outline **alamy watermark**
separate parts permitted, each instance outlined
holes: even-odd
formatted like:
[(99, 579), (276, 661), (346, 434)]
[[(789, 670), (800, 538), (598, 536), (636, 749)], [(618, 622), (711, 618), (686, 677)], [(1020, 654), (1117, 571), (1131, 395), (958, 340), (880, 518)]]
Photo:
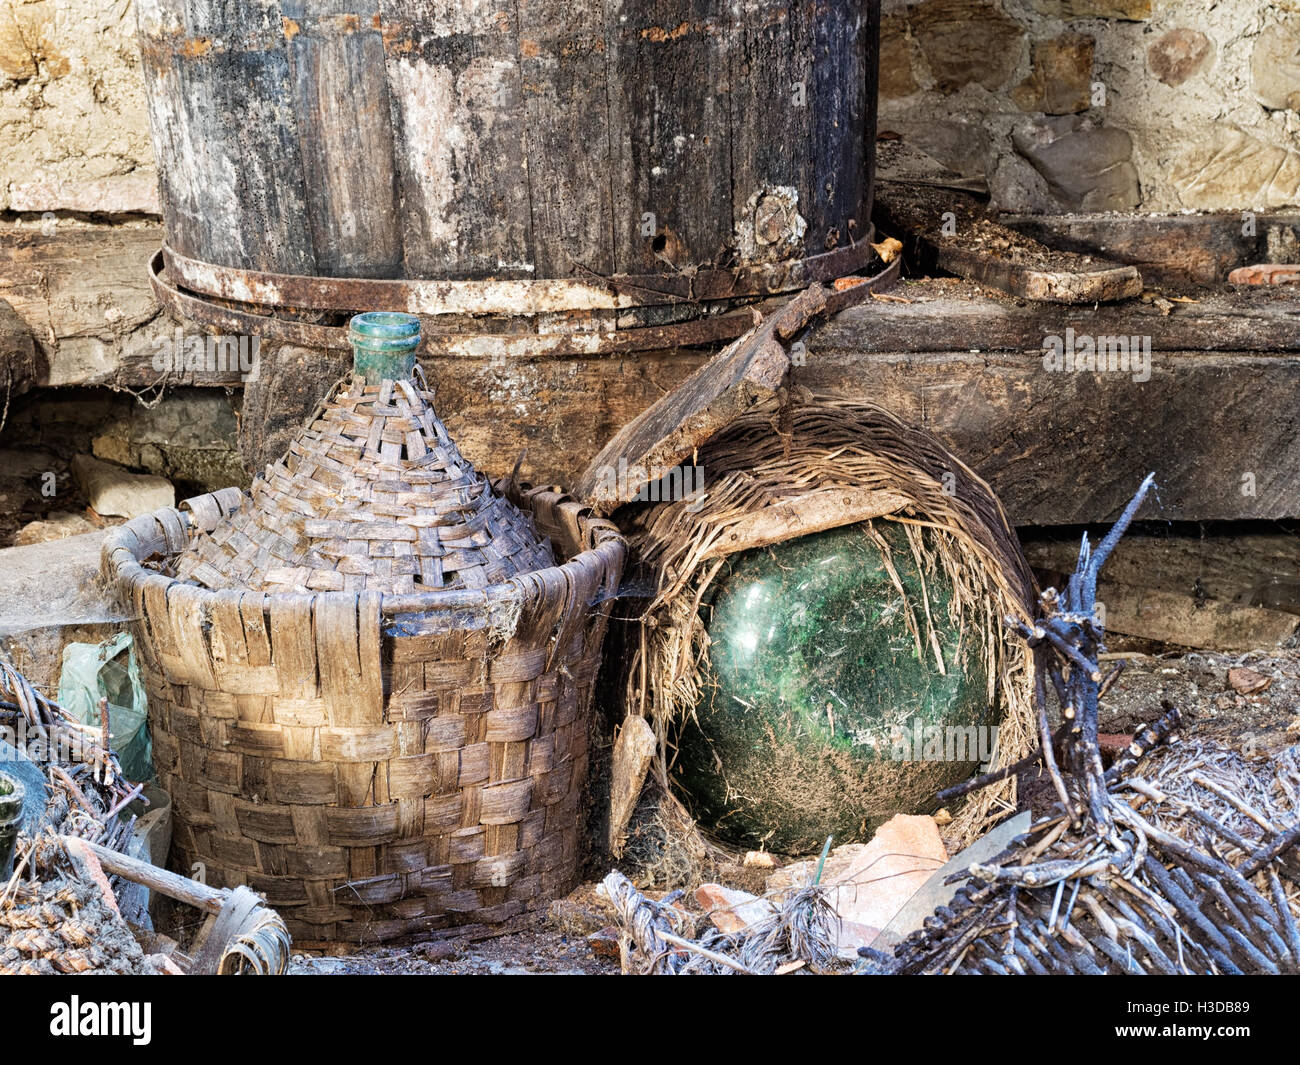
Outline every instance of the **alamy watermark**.
[(890, 740), (890, 759), (896, 761), (937, 761), (971, 763), (988, 763), (997, 747), (999, 726), (969, 725), (927, 725), (919, 718), (914, 718), (911, 729), (895, 731)]
[(29, 737), (27, 720), (20, 717), (15, 725), (0, 725), (0, 763), (17, 760), (16, 751), (39, 765), (51, 762), (66, 764), (74, 764), (91, 761), (94, 744), (79, 733), (71, 730), (57, 730), (53, 742), (45, 730), (33, 727)]
[(1054, 334), (1046, 336), (1043, 343), (1043, 368), (1050, 372), (1131, 372), (1133, 381), (1140, 383), (1148, 381), (1151, 375), (1151, 336), (1098, 335), (1079, 334), (1071, 327), (1067, 327), (1064, 336)]
[(50, 1007), (50, 1035), (56, 1037), (95, 1037), (130, 1038), (133, 1045), (144, 1046), (151, 1042), (151, 1002), (131, 1001), (110, 1002), (106, 1001), (83, 1000), (77, 995), (72, 995), (68, 1001), (56, 1001)]
[(238, 373), (243, 383), (256, 378), (261, 337), (247, 336), (192, 334), (187, 336), (181, 327), (177, 327), (173, 335), (156, 338), (152, 366), (159, 373), (220, 374)]
[(702, 466), (688, 465), (669, 467), (628, 465), (626, 458), (619, 458), (617, 465), (600, 466), (597, 474), (596, 491), (604, 498), (615, 498), (640, 502), (692, 501), (686, 509), (693, 512), (702, 506), (705, 498), (704, 485), (704, 471)]

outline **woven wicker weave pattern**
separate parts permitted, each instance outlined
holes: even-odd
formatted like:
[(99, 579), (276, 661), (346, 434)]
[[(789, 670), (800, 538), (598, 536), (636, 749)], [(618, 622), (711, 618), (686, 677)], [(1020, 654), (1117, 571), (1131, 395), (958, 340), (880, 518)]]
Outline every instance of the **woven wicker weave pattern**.
[(104, 542), (104, 568), (131, 605), (148, 689), (156, 766), (175, 803), (177, 857), (185, 868), (202, 861), (210, 883), (244, 883), (267, 896), (299, 942), (372, 942), (458, 923), (500, 922), (572, 888), (576, 875), (590, 705), (609, 606), (622, 569), (626, 547), (616, 528), (556, 492), (529, 491), (518, 502), (569, 561), (481, 588), (389, 596), (376, 591), (297, 593), (203, 589), (140, 565), (153, 557), (170, 559), (192, 542), (194, 526), (212, 528), (242, 497), (230, 491), (189, 501), (189, 514), (167, 509), (114, 530)]
[(348, 390), (332, 399), (317, 419), (297, 436), (286, 454), (255, 481), (249, 502), (209, 532), (202, 533), (176, 563), (179, 577), (216, 589), (235, 588), (294, 592), (379, 590), (409, 593), (428, 588), (485, 587), (517, 574), (551, 566), (550, 549), (537, 538), (527, 518), (464, 460), (433, 409), (433, 395), (404, 380), (368, 385), (354, 376)]

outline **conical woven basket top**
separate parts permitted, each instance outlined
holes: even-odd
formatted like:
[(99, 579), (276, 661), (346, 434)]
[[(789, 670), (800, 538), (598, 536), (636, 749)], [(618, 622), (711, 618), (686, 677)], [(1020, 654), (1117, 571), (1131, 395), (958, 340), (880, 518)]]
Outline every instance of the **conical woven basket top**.
[(248, 498), (210, 532), (201, 532), (177, 561), (177, 577), (215, 589), (243, 588), (266, 592), (359, 591), (410, 593), (424, 590), (480, 587), (555, 564), (549, 542), (540, 540), (529, 517), (502, 496), (461, 455), (432, 407), (433, 395), (404, 380), (368, 384), (355, 374), (350, 387), (329, 401), (322, 414), (298, 434), (284, 456), (255, 480)]

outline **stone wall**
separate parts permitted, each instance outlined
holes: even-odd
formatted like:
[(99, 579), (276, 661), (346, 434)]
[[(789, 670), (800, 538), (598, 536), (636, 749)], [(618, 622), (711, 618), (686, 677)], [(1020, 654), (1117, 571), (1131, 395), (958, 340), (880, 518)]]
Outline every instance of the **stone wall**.
[(901, 142), (882, 142), (882, 176), (952, 175), (987, 186), (998, 203), (1011, 211), (1144, 210), (1148, 211), (1266, 209), (1300, 206), (1300, 0), (1231, 0), (1211, 5), (1184, 0), (885, 0), (883, 10), (880, 130), (901, 134)]
[(135, 31), (137, 25), (131, 0), (0, 0), (0, 211), (41, 214), (48, 211), (115, 215), (160, 212)]
[[(1300, 205), (1300, 0), (1230, 0), (1212, 5), (1186, 0), (884, 0), (880, 126), (903, 137), (882, 147), (883, 177), (939, 170), (987, 185), (1002, 206), (1027, 210), (1148, 210), (1274, 208)], [(130, 0), (0, 0), (0, 212), (157, 213), (159, 207)]]

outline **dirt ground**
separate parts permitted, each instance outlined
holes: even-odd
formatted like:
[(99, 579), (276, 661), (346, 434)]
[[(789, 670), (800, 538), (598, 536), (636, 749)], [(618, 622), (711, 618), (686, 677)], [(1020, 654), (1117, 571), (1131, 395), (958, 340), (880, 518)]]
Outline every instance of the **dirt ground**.
[(567, 936), (549, 924), (546, 916), (538, 915), (536, 928), (497, 938), (460, 944), (443, 942), (409, 947), (384, 947), (365, 950), (346, 956), (294, 955), (289, 975), (589, 975), (618, 974), (619, 966), (616, 960), (594, 956), (582, 936)]
[(608, 925), (611, 917), (596, 897), (594, 882), (579, 886), (568, 898), (553, 902), (548, 911), (521, 919), (524, 924), (509, 933), (481, 938), (435, 938), (427, 942), (362, 949), (346, 955), (329, 956), (313, 953), (295, 954), (289, 971), (291, 975), (589, 975), (618, 974), (618, 959), (594, 953), (586, 937)]
[[(1300, 652), (1294, 651), (1234, 655), (1190, 652), (1176, 655), (1134, 657), (1102, 705), (1099, 721), (1104, 732), (1131, 733), (1162, 713), (1167, 706), (1179, 706), (1190, 729), (1251, 754), (1264, 753), (1300, 741)], [(1246, 668), (1270, 682), (1263, 690), (1248, 694), (1239, 693), (1227, 678), (1230, 669)]]

